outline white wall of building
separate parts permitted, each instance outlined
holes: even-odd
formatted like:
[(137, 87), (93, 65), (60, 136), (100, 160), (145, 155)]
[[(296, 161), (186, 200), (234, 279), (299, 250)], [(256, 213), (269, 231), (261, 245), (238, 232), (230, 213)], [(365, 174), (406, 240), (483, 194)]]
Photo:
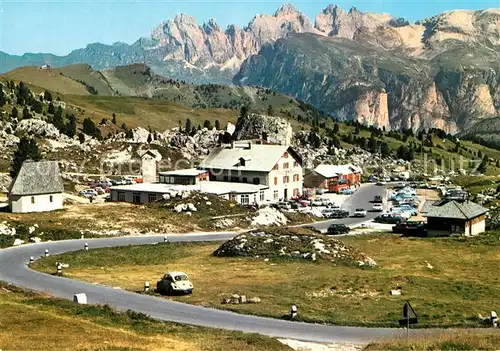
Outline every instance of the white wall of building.
[(151, 183), (156, 182), (157, 178), (157, 163), (156, 158), (152, 155), (148, 153), (144, 155), (143, 154), (141, 161), (141, 169), (142, 171), (143, 183)]
[[(301, 196), (303, 187), (303, 170), (300, 163), (295, 160), (291, 154), (286, 157), (282, 157), (278, 162), (278, 169), (267, 172), (262, 172), (235, 170), (212, 170), (212, 176), (216, 177), (211, 179), (215, 181), (238, 182), (244, 182), (254, 184), (254, 179), (257, 178), (260, 185), (265, 185), (269, 187), (265, 192), (265, 198), (263, 202), (276, 202), (282, 200), (287, 200), (293, 197), (297, 193)], [(285, 168), (285, 164), (288, 164), (288, 168)]]
[[(303, 170), (300, 163), (296, 162), (292, 155), (288, 155), (288, 157), (282, 157), (278, 162), (278, 170), (273, 170), (269, 173), (268, 178), (270, 201), (287, 200), (297, 195), (301, 195), (303, 187)], [(288, 164), (288, 168), (284, 168), (286, 164)], [(287, 182), (285, 182), (285, 177), (287, 177)], [(276, 179), (277, 184), (274, 183)]]
[(466, 235), (475, 236), (480, 234), (486, 231), (485, 225), (485, 221), (484, 219), (474, 224), (473, 223), (471, 227), (466, 229)]
[(63, 208), (63, 197), (62, 193), (51, 194), (18, 196), (10, 196), (10, 208), (13, 213), (21, 213), (42, 212), (46, 212), (51, 211), (58, 210)]

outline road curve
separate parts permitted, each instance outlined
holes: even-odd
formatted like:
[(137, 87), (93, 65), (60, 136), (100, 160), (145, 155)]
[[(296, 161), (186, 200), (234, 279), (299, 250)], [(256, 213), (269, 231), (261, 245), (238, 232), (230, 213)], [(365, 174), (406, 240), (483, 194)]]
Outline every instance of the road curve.
[[(190, 305), (172, 301), (163, 298), (145, 295), (49, 275), (32, 270), (27, 266), (30, 256), (39, 259), (47, 248), (51, 254), (59, 254), (83, 249), (84, 242), (88, 242), (91, 249), (109, 247), (155, 244), (163, 241), (163, 237), (152, 236), (73, 240), (24, 245), (0, 250), (0, 280), (25, 288), (49, 294), (58, 298), (71, 299), (75, 293), (85, 293), (90, 304), (107, 304), (121, 311), (129, 309), (147, 314), (156, 319), (192, 325), (256, 333), (276, 337), (316, 342), (365, 343), (386, 337), (400, 335), (402, 329), (347, 327), (302, 323), (240, 314), (209, 308)], [(230, 238), (235, 234), (204, 234), (202, 235), (181, 235), (169, 236), (169, 240), (173, 242), (204, 241), (224, 240)]]
[[(155, 244), (163, 241), (163, 237), (155, 236), (139, 236), (111, 238), (59, 241), (25, 245), (0, 250), (0, 280), (25, 288), (49, 294), (56, 297), (72, 300), (74, 293), (85, 293), (90, 304), (107, 304), (121, 311), (132, 310), (144, 313), (156, 319), (192, 325), (256, 333), (276, 337), (316, 342), (357, 343), (364, 343), (387, 337), (403, 334), (402, 329), (349, 327), (302, 323), (262, 317), (238, 314), (231, 312), (185, 304), (157, 297), (138, 294), (122, 290), (49, 275), (32, 270), (28, 267), (29, 257), (39, 259), (47, 248), (51, 254), (60, 254), (73, 251), (82, 250), (85, 242), (89, 243), (89, 249), (122, 246)], [(356, 206), (367, 206), (374, 195), (381, 193), (382, 188), (369, 185), (358, 190), (345, 204), (352, 212)], [(169, 242), (220, 241), (232, 238), (237, 233), (212, 233), (210, 234), (169, 235)], [(326, 222), (315, 225), (321, 229), (326, 229), (329, 224), (341, 222), (352, 225), (361, 223), (371, 218), (358, 219), (351, 218)]]

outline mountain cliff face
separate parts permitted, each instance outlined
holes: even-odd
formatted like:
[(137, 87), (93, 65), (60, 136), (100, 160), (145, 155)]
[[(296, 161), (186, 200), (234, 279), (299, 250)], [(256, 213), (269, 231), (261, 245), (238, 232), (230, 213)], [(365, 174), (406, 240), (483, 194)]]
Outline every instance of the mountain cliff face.
[(500, 40), (500, 9), (477, 11), (450, 11), (412, 24), (387, 14), (364, 13), (354, 8), (346, 11), (332, 4), (320, 12), (313, 22), (291, 5), (287, 4), (280, 7), (274, 15), (257, 15), (244, 29), (231, 24), (225, 31), (213, 19), (201, 25), (188, 15), (179, 15), (154, 28), (150, 37), (140, 39), (131, 45), (119, 43), (113, 45), (93, 44), (62, 57), (46, 54), (28, 54), (21, 56), (12, 56), (0, 52), (1, 71), (7, 71), (19, 66), (47, 63), (57, 67), (77, 63), (89, 63), (95, 70), (144, 62), (158, 74), (195, 83), (216, 83), (259, 84), (301, 98), (343, 119), (355, 118), (367, 123), (392, 128), (407, 128), (440, 127), (451, 132), (464, 130), (478, 120), (497, 115), (500, 110), (499, 84)]
[(451, 133), (456, 133), (469, 127), (478, 119), (493, 117), (500, 111), (499, 80), (499, 70), (492, 69), (498, 54), (477, 53), (479, 59), (483, 60), (483, 67), (452, 65), (456, 52), (452, 50), (449, 55), (437, 55), (435, 60), (411, 57), (400, 51), (391, 51), (365, 43), (344, 39), (305, 34), (290, 36), (264, 48), (244, 62), (240, 71), (235, 77), (235, 84), (260, 85), (288, 93), (310, 102), (342, 120), (355, 119), (367, 124), (396, 129), (407, 128), (415, 130), (423, 128), (439, 128)]

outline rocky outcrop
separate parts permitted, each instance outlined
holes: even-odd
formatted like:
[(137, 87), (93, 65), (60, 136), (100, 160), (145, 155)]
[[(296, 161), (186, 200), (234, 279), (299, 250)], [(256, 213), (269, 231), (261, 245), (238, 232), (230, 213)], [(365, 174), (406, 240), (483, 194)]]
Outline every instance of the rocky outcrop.
[(315, 28), (321, 32), (329, 36), (336, 36), (349, 39), (353, 39), (358, 35), (360, 31), (373, 31), (379, 26), (388, 24), (392, 17), (391, 15), (387, 14), (363, 13), (354, 7), (347, 12), (335, 5), (328, 5), (316, 18)]
[(293, 134), (292, 128), (289, 122), (282, 118), (251, 114), (250, 115), (238, 118), (233, 136), (233, 140), (265, 139), (270, 142), (279, 143), (283, 145), (290, 145), (292, 140)]

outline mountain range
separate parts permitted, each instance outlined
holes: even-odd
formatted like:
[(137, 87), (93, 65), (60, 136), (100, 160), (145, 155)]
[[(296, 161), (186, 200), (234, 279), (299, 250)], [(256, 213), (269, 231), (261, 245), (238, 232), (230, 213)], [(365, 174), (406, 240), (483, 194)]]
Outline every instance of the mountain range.
[(148, 38), (141, 38), (131, 45), (120, 43), (109, 45), (95, 43), (62, 57), (49, 54), (28, 54), (17, 56), (0, 53), (1, 71), (8, 71), (19, 66), (49, 64), (56, 67), (77, 63), (87, 63), (96, 70), (137, 63), (147, 64), (156, 73), (172, 78), (198, 83), (257, 85), (273, 89), (309, 102), (338, 119), (357, 119), (367, 124), (396, 129), (407, 128), (416, 129), (437, 127), (453, 134), (466, 130), (477, 122), (498, 115), (500, 111), (500, 10), (465, 11), (461, 10), (446, 12), (411, 24), (403, 18), (395, 18), (387, 14), (363, 13), (355, 8), (345, 11), (331, 4), (317, 15), (314, 22), (290, 4), (284, 4), (272, 15), (257, 15), (244, 29), (232, 24), (223, 31), (214, 19), (200, 25), (190, 16), (182, 14), (157, 26)]

